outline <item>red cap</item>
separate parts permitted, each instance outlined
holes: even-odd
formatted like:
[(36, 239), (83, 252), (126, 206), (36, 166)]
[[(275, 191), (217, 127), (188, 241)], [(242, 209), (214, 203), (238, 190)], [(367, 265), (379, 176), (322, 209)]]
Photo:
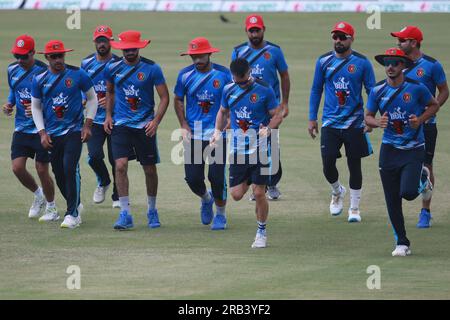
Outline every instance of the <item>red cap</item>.
[(93, 40), (95, 40), (99, 37), (104, 37), (108, 39), (109, 40), (113, 40), (113, 34), (112, 29), (108, 26), (103, 25), (96, 27), (96, 28), (93, 34)]
[(34, 40), (31, 36), (27, 35), (20, 35), (20, 36), (16, 38), (15, 42), (11, 50), (11, 53), (15, 54), (19, 54), (21, 55), (26, 54), (35, 49), (35, 44)]
[(140, 40), (141, 34), (139, 31), (129, 30), (130, 31), (125, 31), (121, 33), (118, 35), (119, 41), (111, 41), (111, 46), (115, 49), (123, 50), (128, 49), (139, 49), (144, 48), (152, 41), (150, 40)]
[(73, 51), (73, 49), (65, 49), (64, 44), (62, 41), (58, 40), (51, 40), (46, 43), (44, 51), (38, 52), (40, 54), (46, 54), (63, 53)]
[(395, 48), (390, 48), (385, 51), (385, 54), (377, 55), (375, 56), (375, 60), (381, 64), (384, 65), (384, 58), (387, 57), (398, 57), (404, 59), (407, 67), (411, 65), (413, 62), (401, 49), (397, 48), (393, 47)]
[(264, 22), (262, 16), (253, 14), (248, 16), (247, 17), (245, 23), (247, 32), (250, 28), (255, 28), (262, 29), (265, 27)]
[(398, 32), (393, 32), (392, 31), (391, 36), (404, 39), (413, 39), (420, 43), (423, 39), (423, 35), (421, 31), (418, 27), (414, 26), (406, 26)]
[(204, 54), (209, 53), (219, 52), (220, 50), (216, 48), (213, 48), (210, 43), (207, 39), (202, 37), (198, 37), (190, 41), (188, 48), (188, 51), (181, 54), (181, 56), (188, 55)]
[(344, 21), (342, 21), (337, 23), (336, 23), (334, 27), (331, 32), (332, 33), (337, 32), (341, 32), (343, 33), (351, 36), (354, 37), (354, 33), (355, 33), (354, 29), (352, 25)]

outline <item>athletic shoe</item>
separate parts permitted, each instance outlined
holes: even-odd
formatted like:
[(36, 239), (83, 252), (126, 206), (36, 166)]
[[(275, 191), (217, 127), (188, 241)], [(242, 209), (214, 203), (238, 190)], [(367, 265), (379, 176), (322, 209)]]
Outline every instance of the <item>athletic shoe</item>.
[(433, 186), (431, 181), (430, 178), (430, 172), (428, 168), (424, 166), (423, 166), (422, 170), (421, 183), (420, 181), (419, 191), (422, 195), (422, 200), (427, 201), (431, 199), (432, 195)]
[(105, 195), (109, 187), (109, 185), (106, 186), (97, 186), (95, 190), (93, 195), (93, 199), (94, 203), (99, 204), (105, 201)]
[(254, 241), (251, 247), (254, 248), (265, 248), (267, 245), (267, 237), (265, 233), (261, 232), (258, 230)]
[(341, 192), (338, 194), (336, 194), (332, 193), (332, 198), (330, 204), (330, 214), (334, 216), (340, 215), (342, 213), (343, 209), (343, 203), (344, 197), (346, 193), (346, 188), (343, 186), (341, 186)]
[(419, 220), (416, 226), (418, 227), (416, 228), (427, 228), (431, 227), (431, 218), (432, 220), (431, 212), (423, 208), (422, 208), (420, 213), (419, 216)]
[(359, 209), (354, 210), (350, 208), (349, 207), (348, 214), (348, 222), (350, 223), (357, 222), (361, 222), (361, 218)]
[(158, 213), (157, 209), (153, 209), (155, 210), (149, 210), (147, 214), (148, 220), (148, 224), (149, 228), (157, 228), (161, 226), (158, 215)]
[(201, 199), (201, 206), (200, 210), (201, 216), (201, 220), (202, 224), (206, 225), (210, 224), (214, 216), (213, 208), (214, 202), (214, 198), (211, 191), (208, 191), (210, 195), (211, 198), (209, 202), (205, 202)]
[(227, 221), (225, 216), (223, 215), (217, 214), (212, 221), (211, 230), (222, 230), (226, 229), (227, 225)]
[(281, 197), (281, 193), (278, 188), (277, 186), (268, 186), (267, 192), (267, 196), (269, 200), (277, 200)]
[(133, 228), (133, 219), (131, 214), (127, 214), (129, 213), (126, 211), (121, 211), (117, 220), (114, 225), (114, 229), (119, 230), (124, 230), (128, 229)]
[(60, 217), (57, 211), (57, 208), (55, 207), (49, 208), (47, 207), (44, 214), (39, 218), (39, 222), (45, 222), (56, 221), (60, 219)]
[(409, 247), (405, 245), (397, 245), (395, 249), (392, 253), (392, 256), (407, 256), (411, 254), (411, 251)]
[(31, 207), (30, 206), (28, 217), (32, 219), (38, 217), (42, 208), (44, 207), (45, 202), (45, 198), (42, 196), (34, 196), (34, 200)]
[(112, 204), (112, 208), (120, 208), (120, 201), (118, 200), (113, 200)]
[(253, 193), (253, 192), (250, 194), (249, 201), (253, 202), (251, 201), (256, 201), (255, 197)]
[(81, 224), (81, 220), (80, 216), (75, 217), (71, 215), (66, 215), (61, 225), (61, 228), (66, 228), (73, 229), (77, 227)]

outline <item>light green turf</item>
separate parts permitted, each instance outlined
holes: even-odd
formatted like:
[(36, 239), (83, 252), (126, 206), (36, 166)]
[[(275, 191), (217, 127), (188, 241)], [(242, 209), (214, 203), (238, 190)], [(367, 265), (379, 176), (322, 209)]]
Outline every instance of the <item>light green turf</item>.
[[(33, 196), (17, 182), (10, 169), (9, 150), (13, 125), (11, 120), (0, 114), (0, 298), (42, 298), (85, 299), (89, 298), (180, 299), (295, 299), (359, 299), (449, 298), (450, 270), (449, 168), (450, 154), (449, 115), (446, 106), (439, 114), (439, 137), (435, 161), (437, 184), (433, 203), (434, 227), (429, 230), (417, 230), (415, 225), (420, 206), (420, 200), (405, 204), (406, 226), (412, 245), (413, 257), (392, 259), (393, 237), (388, 221), (377, 166), (380, 137), (380, 131), (371, 134), (375, 155), (363, 161), (364, 187), (361, 206), (363, 223), (350, 225), (346, 221), (347, 197), (343, 216), (332, 218), (328, 212), (330, 190), (322, 174), (318, 142), (310, 139), (307, 133), (308, 96), (316, 57), (331, 49), (329, 29), (340, 18), (355, 24), (356, 33), (355, 49), (371, 58), (396, 42), (388, 34), (408, 23), (422, 26), (425, 36), (424, 51), (440, 60), (446, 69), (450, 70), (449, 46), (447, 42), (448, 14), (382, 14), (382, 30), (369, 31), (365, 26), (366, 14), (265, 14), (267, 39), (283, 47), (289, 65), (292, 82), (289, 117), (283, 124), (281, 135), (284, 177), (281, 184), (282, 201), (270, 204), (270, 216), (268, 226), (269, 248), (254, 251), (250, 247), (256, 228), (253, 205), (245, 199), (238, 203), (230, 200), (228, 208), (229, 230), (214, 233), (200, 223), (199, 201), (189, 190), (183, 179), (183, 168), (170, 163), (170, 150), (174, 145), (169, 134), (178, 127), (172, 104), (159, 130), (159, 143), (162, 163), (158, 166), (160, 183), (158, 205), (162, 227), (156, 230), (147, 230), (145, 217), (146, 201), (142, 171), (136, 163), (130, 164), (131, 198), (136, 228), (130, 232), (116, 232), (111, 228), (119, 211), (112, 210), (110, 200), (96, 206), (91, 201), (96, 179), (86, 163), (86, 147), (81, 160), (82, 198), (85, 208), (82, 227), (76, 230), (61, 230), (56, 223), (40, 224), (27, 218), (27, 212)], [(206, 36), (223, 52), (213, 55), (216, 62), (228, 65), (232, 47), (246, 40), (243, 30), (243, 14), (227, 14), (232, 23), (223, 25), (217, 14), (95, 13), (82, 13), (82, 30), (69, 31), (65, 27), (66, 12), (1, 12), (0, 35), (0, 101), (6, 100), (6, 67), (11, 61), (10, 48), (16, 35), (27, 32), (36, 37), (39, 50), (48, 39), (59, 38), (76, 51), (67, 55), (67, 63), (78, 65), (81, 58), (92, 52), (91, 32), (96, 24), (109, 24), (116, 33), (128, 29), (142, 30), (144, 38), (151, 38), (153, 43), (141, 54), (158, 62), (162, 67), (172, 92), (178, 70), (190, 62), (188, 57), (179, 57), (190, 39), (197, 36)], [(82, 274), (82, 290), (72, 291), (66, 289), (66, 268), (70, 265), (80, 265)], [(381, 290), (368, 290), (366, 286), (366, 267), (377, 264), (381, 269)], [(339, 163), (341, 179), (347, 185), (348, 176), (342, 159)], [(62, 214), (65, 206), (58, 191), (57, 204)], [(377, 79), (383, 79), (382, 69), (375, 64)]]

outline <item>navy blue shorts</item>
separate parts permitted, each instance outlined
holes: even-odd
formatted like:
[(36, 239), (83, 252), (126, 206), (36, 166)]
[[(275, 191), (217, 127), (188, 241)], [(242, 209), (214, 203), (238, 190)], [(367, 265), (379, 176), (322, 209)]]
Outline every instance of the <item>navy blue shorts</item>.
[(435, 151), (436, 144), (438, 132), (436, 124), (432, 124), (424, 124), (423, 129), (424, 129), (425, 145), (425, 156), (424, 163), (431, 166), (433, 164), (433, 160)]
[(21, 157), (26, 157), (34, 159), (36, 157), (36, 162), (49, 163), (50, 161), (50, 156), (47, 150), (44, 149), (41, 143), (40, 137), (38, 133), (34, 134), (25, 133), (19, 132), (14, 132), (12, 140), (11, 149), (11, 160)]
[(129, 158), (130, 154), (130, 148), (132, 148), (137, 158), (141, 165), (151, 165), (159, 163), (160, 161), (157, 143), (157, 139), (156, 134), (152, 137), (147, 136), (145, 133), (145, 129), (138, 129), (125, 126), (114, 126), (112, 132), (112, 151), (114, 160), (122, 158)]
[(339, 129), (327, 127), (321, 127), (321, 151), (322, 157), (332, 157), (341, 158), (340, 148), (344, 145), (347, 158), (362, 158), (368, 156), (373, 153), (373, 150), (367, 133), (364, 133), (364, 128), (357, 128)]
[(249, 157), (245, 156), (239, 163), (237, 157), (234, 155), (232, 164), (230, 162), (229, 173), (229, 183), (230, 187), (236, 186), (245, 182), (249, 185), (253, 184), (258, 185), (269, 185), (271, 177), (270, 162), (266, 163), (268, 161), (261, 161), (259, 158), (254, 161), (250, 161)]
[[(106, 133), (104, 129), (103, 125), (98, 124), (94, 123), (91, 129), (92, 134), (91, 138), (87, 142), (89, 158), (100, 159), (104, 159), (104, 152), (103, 147), (106, 140), (107, 142), (108, 146), (108, 153), (110, 149), (111, 140), (111, 136)], [(136, 159), (133, 148), (130, 145), (129, 150), (129, 160), (133, 160)]]

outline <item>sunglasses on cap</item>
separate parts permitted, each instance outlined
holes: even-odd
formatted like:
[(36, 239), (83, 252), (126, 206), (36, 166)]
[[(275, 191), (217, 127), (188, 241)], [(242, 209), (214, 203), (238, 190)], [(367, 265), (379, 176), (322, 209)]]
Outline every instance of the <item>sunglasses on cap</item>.
[(27, 60), (30, 56), (30, 54), (28, 53), (26, 54), (14, 54), (15, 59), (20, 60)]
[(338, 40), (339, 39), (340, 41), (344, 41), (350, 38), (351, 38), (351, 36), (346, 34), (338, 34), (334, 33), (332, 36), (333, 41), (334, 40)]
[(392, 65), (393, 67), (397, 67), (400, 63), (404, 63), (404, 60), (400, 58), (384, 58), (383, 60), (384, 66), (388, 66)]

